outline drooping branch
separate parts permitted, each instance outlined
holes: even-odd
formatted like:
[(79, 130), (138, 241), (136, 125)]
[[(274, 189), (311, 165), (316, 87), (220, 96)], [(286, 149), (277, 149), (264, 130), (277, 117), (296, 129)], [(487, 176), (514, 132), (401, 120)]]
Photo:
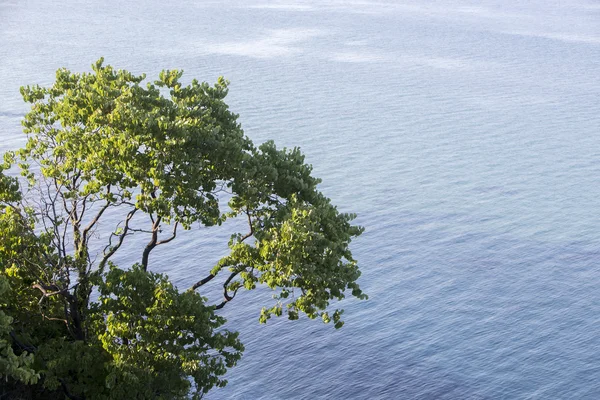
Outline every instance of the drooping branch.
[(227, 287), (233, 279), (234, 278), (242, 271), (237, 271), (232, 273), (231, 273), (227, 280), (224, 282), (223, 287), (224, 291), (223, 293), (226, 300), (228, 301), (232, 300), (235, 295), (235, 294), (237, 291), (237, 289), (235, 290), (233, 295), (231, 296), (229, 296), (227, 291)]
[(239, 270), (232, 272), (223, 285), (223, 292), (224, 300), (214, 308), (217, 309), (221, 309), (230, 301), (235, 297), (239, 289), (239, 287), (234, 290), (233, 294), (229, 295), (228, 290), (228, 286), (231, 282), (242, 270)]
[[(244, 268), (240, 268), (233, 272), (232, 272), (223, 285), (223, 292), (224, 300), (214, 309), (220, 309), (224, 307), (226, 303), (232, 300), (236, 295), (239, 289), (239, 287), (236, 288), (230, 296), (228, 290), (228, 286), (231, 282), (238, 274), (244, 270)], [(247, 220), (250, 228), (250, 231), (245, 235), (240, 238), (240, 242), (243, 242), (254, 234), (254, 229), (251, 217), (250, 210), (246, 209)]]
[[(240, 242), (243, 242), (254, 234), (254, 229), (253, 224), (251, 219), (251, 215), (248, 209), (246, 209), (247, 220), (249, 225), (250, 231), (246, 234), (240, 238)], [(212, 273), (207, 276), (193, 285), (189, 290), (193, 291), (197, 289), (212, 280), (217, 275)], [(227, 282), (228, 285), (232, 278), (234, 277), (230, 276)], [(224, 305), (218, 308), (222, 308)]]

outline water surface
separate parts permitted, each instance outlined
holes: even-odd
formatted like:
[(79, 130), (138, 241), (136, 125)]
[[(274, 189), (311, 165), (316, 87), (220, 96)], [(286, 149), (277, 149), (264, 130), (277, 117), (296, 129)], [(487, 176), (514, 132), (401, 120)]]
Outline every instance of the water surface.
[[(209, 393), (210, 399), (347, 398), (484, 399), (515, 398), (547, 399), (600, 398), (600, 275), (598, 266), (600, 238), (600, 2), (580, 0), (566, 2), (528, 1), (381, 1), (231, 2), (183, 1), (172, 4), (156, 1), (32, 1), (0, 1), (0, 152), (23, 144), (19, 121), (26, 109), (18, 93), (19, 85), (52, 83), (55, 69), (64, 66), (81, 72), (102, 55), (111, 65), (154, 76), (163, 68), (184, 68), (185, 77), (213, 81), (222, 74), (232, 81), (229, 102), (248, 134), (256, 142), (272, 139), (284, 146), (300, 145), (323, 182), (321, 188), (342, 210), (355, 212), (367, 232), (352, 245), (364, 271), (360, 281), (370, 300), (344, 302), (346, 325), (340, 332), (317, 321), (275, 321), (264, 327), (257, 323), (259, 307), (269, 303), (269, 293), (243, 293), (223, 311), (233, 329), (239, 329), (247, 349), (241, 363), (229, 372), (229, 386)], [(155, 269), (169, 274), (181, 288), (190, 286), (226, 249), (226, 232), (182, 235), (179, 245), (154, 256)], [(121, 260), (130, 263), (138, 256), (132, 253)]]

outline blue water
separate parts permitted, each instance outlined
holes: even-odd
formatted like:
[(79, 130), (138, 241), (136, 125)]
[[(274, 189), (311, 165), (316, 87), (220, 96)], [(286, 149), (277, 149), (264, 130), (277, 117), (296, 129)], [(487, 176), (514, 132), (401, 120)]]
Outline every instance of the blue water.
[[(339, 331), (317, 321), (272, 321), (266, 327), (257, 323), (260, 306), (270, 304), (269, 292), (243, 293), (223, 310), (231, 329), (239, 329), (247, 349), (241, 362), (228, 373), (229, 386), (210, 393), (209, 399), (348, 398), (463, 399), (600, 399), (600, 48), (600, 1), (561, 1), (387, 1), (225, 2), (179, 1), (175, 4), (157, 1), (102, 2), (30, 0), (0, 3), (0, 152), (23, 144), (19, 121), (26, 108), (17, 92), (20, 84), (52, 83), (55, 70), (62, 65), (81, 72), (102, 55), (112, 65), (153, 76), (162, 68), (184, 68), (187, 77), (213, 81), (222, 74), (232, 81), (229, 102), (248, 134), (256, 142), (272, 139), (284, 146), (300, 145), (323, 182), (322, 189), (344, 211), (357, 212), (367, 232), (352, 245), (363, 271), (360, 283), (371, 299), (344, 301), (346, 325)], [(155, 270), (166, 272), (184, 289), (197, 280), (226, 249), (226, 231), (205, 231), (181, 236), (179, 244), (153, 256)], [(133, 262), (138, 255), (132, 251), (121, 262)]]

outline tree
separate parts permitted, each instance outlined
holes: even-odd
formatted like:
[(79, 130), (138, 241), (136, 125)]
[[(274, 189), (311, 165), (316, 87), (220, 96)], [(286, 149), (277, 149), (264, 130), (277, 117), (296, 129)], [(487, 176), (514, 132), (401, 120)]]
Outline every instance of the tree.
[[(237, 333), (224, 328), (225, 320), (217, 313), (239, 293), (264, 284), (273, 290), (275, 302), (262, 307), (260, 323), (284, 314), (293, 321), (303, 314), (342, 327), (341, 310), (328, 311), (331, 301), (344, 298), (347, 291), (359, 299), (366, 298), (356, 282), (360, 273), (348, 245), (363, 229), (350, 223), (355, 215), (340, 213), (321, 192), (299, 149), (277, 149), (272, 141), (256, 147), (247, 137), (224, 101), (228, 83), (220, 78), (214, 86), (194, 80), (187, 86), (180, 83), (181, 70), (162, 71), (155, 82), (143, 84), (145, 78), (104, 65), (101, 58), (88, 74), (59, 69), (52, 87), (28, 86), (21, 89), (24, 100), (32, 105), (23, 122), (28, 139), (24, 148), (6, 154), (0, 172), (0, 281), (0, 377), (6, 380), (8, 389), (33, 398), (60, 393), (70, 399), (171, 398), (200, 397), (214, 387), (227, 384), (222, 375), (240, 359), (243, 349)], [(177, 290), (165, 275), (152, 272), (151, 256), (157, 247), (175, 245), (178, 230), (214, 226), (235, 218), (245, 221), (246, 230), (231, 234), (229, 254), (207, 271), (188, 271), (199, 276), (196, 284), (186, 290)], [(136, 264), (123, 270), (113, 263), (114, 256), (132, 237), (146, 237)], [(222, 287), (223, 301), (212, 305), (200, 294), (209, 283)], [(10, 169), (20, 169), (21, 180), (4, 173)]]

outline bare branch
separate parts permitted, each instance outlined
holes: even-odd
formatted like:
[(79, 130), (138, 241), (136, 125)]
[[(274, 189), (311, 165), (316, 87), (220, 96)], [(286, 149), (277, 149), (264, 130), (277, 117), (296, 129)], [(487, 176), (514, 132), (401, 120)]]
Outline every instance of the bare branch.
[(162, 217), (158, 215), (152, 226), (152, 236), (150, 241), (144, 249), (142, 256), (142, 260), (141, 264), (144, 271), (148, 270), (147, 269), (149, 257), (150, 252), (156, 247), (158, 240), (158, 235), (160, 224)]
[[(32, 286), (32, 287), (41, 291), (43, 295), (39, 302), (41, 303), (41, 301), (45, 298), (55, 295), (60, 294), (65, 294), (68, 290), (67, 286), (66, 288), (61, 289), (56, 285), (43, 285), (39, 283), (37, 283)], [(53, 290), (49, 294), (48, 290)]]
[(216, 310), (221, 309), (230, 301), (235, 297), (239, 289), (239, 287), (235, 289), (232, 295), (229, 295), (228, 292), (227, 288), (230, 283), (243, 269), (241, 269), (231, 273), (227, 280), (224, 282), (223, 286), (223, 290), (224, 300), (219, 304), (215, 307)]
[[(84, 229), (82, 233), (82, 242), (85, 246), (87, 240), (87, 236), (89, 232), (96, 224), (104, 212), (109, 208), (110, 204), (111, 203), (107, 200), (106, 204), (102, 206), (102, 207), (93, 219)], [(82, 214), (83, 216), (83, 211)]]
[[(31, 287), (41, 291), (43, 295), (38, 302), (41, 314), (44, 319), (50, 321), (55, 321), (64, 322), (67, 329), (72, 336), (79, 339), (83, 339), (83, 334), (81, 328), (81, 320), (77, 306), (77, 297), (70, 293), (68, 287), (61, 289), (56, 284), (46, 285), (38, 283)], [(42, 309), (42, 301), (47, 298), (59, 294), (63, 296), (66, 301), (64, 304), (65, 314), (65, 318), (48, 317)], [(69, 321), (69, 317), (71, 317), (75, 332), (79, 332), (79, 334), (74, 334)], [(52, 293), (47, 291), (52, 290)]]
[[(57, 188), (56, 192), (52, 195), (50, 191), (50, 184), (46, 184), (46, 186), (49, 202), (50, 200), (50, 208), (52, 215), (51, 217), (48, 211), (46, 216), (52, 224), (53, 238), (53, 243), (56, 238), (56, 247), (58, 250), (60, 259), (64, 259), (66, 256), (66, 249), (64, 244), (64, 240), (61, 241), (61, 236), (59, 228), (60, 224), (60, 217), (58, 213), (56, 208), (56, 204), (62, 185), (60, 187), (54, 179), (55, 187)], [(42, 221), (46, 230), (48, 230), (46, 223), (45, 218), (42, 218)], [(64, 239), (64, 230), (62, 238)], [(64, 229), (62, 230), (66, 229), (66, 223)]]
[(81, 212), (77, 221), (78, 224), (80, 224), (86, 212), (88, 202), (90, 203), (94, 203), (93, 199), (90, 199), (91, 194), (88, 194), (82, 198), (82, 207)]
[[(212, 280), (217, 275), (211, 273), (206, 277), (194, 284), (189, 290), (192, 291), (197, 289)], [(251, 218), (250, 210), (246, 209), (246, 213), (248, 222), (250, 228), (250, 232), (240, 238), (240, 242), (243, 242), (254, 234), (254, 230)], [(237, 275), (241, 270), (229, 276), (225, 283), (225, 288), (236, 275)], [(228, 300), (221, 304), (216, 309), (221, 309)], [(225, 290), (224, 296), (227, 300), (228, 296), (226, 289)]]
[(46, 316), (43, 312), (42, 314), (42, 317), (46, 320), (51, 321), (55, 321), (64, 322), (67, 327), (69, 325), (68, 320), (60, 318), (50, 317)]
[(242, 242), (253, 235), (254, 233), (254, 228), (252, 222), (250, 213), (248, 209), (246, 209), (246, 213), (248, 222), (250, 228), (250, 232), (245, 235), (241, 238), (240, 237), (240, 242)]
[(171, 241), (176, 238), (178, 223), (179, 222), (175, 222), (173, 229), (173, 231), (172, 236), (167, 239), (159, 241), (156, 244), (157, 246), (163, 244), (169, 243)]
[(211, 273), (206, 277), (195, 284), (188, 290), (192, 291), (195, 290), (200, 287), (212, 280), (216, 275)]
[(129, 231), (131, 232), (146, 233), (150, 234), (154, 232), (152, 230), (137, 228), (130, 228)]
[[(136, 208), (128, 213), (125, 221), (125, 225), (122, 233), (115, 236), (119, 236), (119, 242), (115, 246), (111, 246), (111, 242), (105, 249), (104, 252), (104, 256), (101, 261), (97, 270), (101, 273), (110, 257), (120, 248), (123, 242), (125, 237), (128, 233), (130, 221), (138, 209)], [(107, 254), (106, 252), (107, 248), (109, 250)]]

